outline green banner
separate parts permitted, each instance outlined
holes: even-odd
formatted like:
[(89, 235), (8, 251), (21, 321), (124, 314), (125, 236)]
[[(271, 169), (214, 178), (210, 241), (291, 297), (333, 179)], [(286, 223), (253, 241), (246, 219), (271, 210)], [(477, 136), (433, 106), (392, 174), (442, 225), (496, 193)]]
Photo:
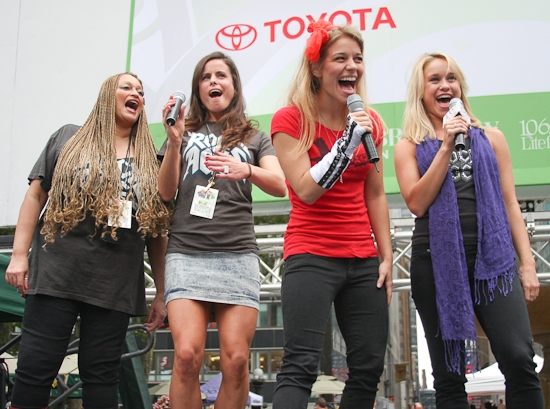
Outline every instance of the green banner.
[[(473, 112), (482, 122), (485, 127), (498, 127), (505, 135), (510, 149), (516, 186), (550, 185), (550, 93), (531, 93), (521, 94), (474, 97), (469, 99)], [(387, 194), (395, 194), (400, 192), (395, 175), (393, 148), (400, 139), (402, 134), (402, 121), (405, 102), (396, 103), (374, 104), (373, 108), (381, 114), (388, 128), (384, 140), (383, 156), (384, 168), (384, 183)], [(151, 124), (151, 131), (158, 148), (163, 143), (165, 136), (163, 124)], [(254, 186), (253, 197), (255, 202), (266, 202), (286, 200), (269, 196)], [(253, 117), (260, 123), (260, 128), (269, 134), (272, 115), (262, 115)]]
[[(506, 137), (510, 150), (516, 186), (550, 185), (550, 93), (521, 94), (473, 97), (469, 99), (473, 112), (481, 121), (484, 127), (496, 127), (502, 131)], [(404, 102), (372, 105), (383, 117), (388, 128), (383, 151), (385, 188), (388, 194), (399, 193), (393, 162), (393, 148), (401, 137), (402, 131), (401, 125), (404, 111)]]

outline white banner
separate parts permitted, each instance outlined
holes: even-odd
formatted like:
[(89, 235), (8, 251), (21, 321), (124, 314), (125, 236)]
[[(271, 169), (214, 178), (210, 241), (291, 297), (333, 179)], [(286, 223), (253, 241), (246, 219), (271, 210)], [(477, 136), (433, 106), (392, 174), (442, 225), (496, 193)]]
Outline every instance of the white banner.
[(432, 0), (406, 1), (355, 0), (338, 2), (331, 1), (267, 0), (223, 2), (199, 0), (177, 1), (149, 0), (136, 2), (132, 41), (131, 68), (145, 81), (149, 119), (159, 123), (161, 108), (170, 94), (180, 88), (189, 96), (193, 68), (202, 57), (213, 51), (224, 51), (234, 59), (240, 72), (250, 115), (271, 114), (284, 104), (286, 89), (304, 49), (309, 21), (323, 17), (336, 25), (351, 24), (359, 28), (365, 40), (366, 71), (370, 103), (404, 102), (407, 81), (412, 64), (423, 52), (444, 51), (457, 60), (467, 75), (473, 96), (542, 92), (550, 91), (548, 39), (550, 35), (550, 2), (530, 0), (519, 3), (506, 3), (496, 0), (467, 0), (459, 2), (436, 2)]
[[(550, 78), (549, 74), (550, 1), (505, 2), (494, 0), (464, 0), (458, 3), (427, 0), (354, 0), (348, 1), (310, 0), (98, 0), (90, 1), (56, 0), (41, 2), (30, 0), (1, 0), (0, 5), (0, 183), (0, 226), (14, 225), (27, 187), (27, 176), (51, 134), (66, 123), (82, 124), (93, 107), (101, 84), (108, 76), (129, 69), (137, 73), (145, 84), (147, 113), (158, 144), (162, 140), (161, 107), (173, 91), (182, 90), (189, 97), (192, 73), (197, 62), (212, 51), (224, 51), (234, 59), (240, 71), (249, 114), (259, 119), (263, 129), (269, 131), (269, 119), (278, 108), (284, 105), (287, 88), (304, 50), (309, 22), (323, 17), (337, 25), (350, 23), (360, 29), (365, 40), (365, 61), (369, 100), (382, 114), (389, 128), (384, 150), (386, 190), (397, 193), (393, 169), (393, 146), (400, 136), (400, 125), (407, 80), (413, 63), (423, 52), (442, 51), (454, 56), (465, 72), (471, 89), (470, 96), (479, 97), (479, 106), (473, 106), (478, 117), (503, 129), (511, 146), (517, 183), (521, 185), (550, 183), (538, 175), (549, 175), (547, 160), (550, 149)], [(524, 168), (516, 171), (517, 162)]]

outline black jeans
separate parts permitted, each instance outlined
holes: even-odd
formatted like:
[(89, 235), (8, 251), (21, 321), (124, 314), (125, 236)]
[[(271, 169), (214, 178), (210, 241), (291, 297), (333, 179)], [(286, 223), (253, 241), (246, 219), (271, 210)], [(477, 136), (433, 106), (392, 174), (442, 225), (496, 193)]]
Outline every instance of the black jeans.
[[(516, 274), (513, 284), (513, 290), (504, 296), (496, 289), (494, 301), (487, 301), (481, 292), (481, 301), (479, 305), (474, 303), (474, 310), (478, 320), (489, 340), (492, 351), (506, 380), (506, 405), (508, 409), (540, 409), (544, 408), (542, 390), (533, 359), (534, 353), (529, 318), (519, 278)], [(432, 260), (428, 245), (415, 245), (412, 250), (411, 267), (411, 281), (412, 295), (423, 325), (430, 355), (434, 379), (434, 387), (436, 391), (436, 405), (438, 409), (470, 409), (464, 384), (466, 380), (464, 367), (461, 374), (447, 371), (444, 348), (439, 329), (439, 322), (435, 296), (436, 292), (433, 274)], [(476, 258), (476, 246), (465, 247), (472, 300), (474, 296), (474, 283), (473, 274)]]
[(333, 301), (339, 327), (346, 344), (349, 375), (341, 401), (340, 409), (372, 409), (380, 376), (383, 370), (388, 330), (388, 310), (385, 288), (377, 289), (379, 259), (340, 259), (304, 254), (289, 257), (285, 263), (281, 292), (285, 343), (282, 369), (278, 376), (273, 401), (273, 409), (306, 409), (311, 387), (318, 375), (318, 364), (322, 350), (329, 316)]
[(47, 407), (53, 380), (57, 374), (63, 360), (77, 316), (81, 315), (79, 352), (78, 356), (80, 377), (83, 383), (83, 406), (87, 409), (114, 409), (118, 407), (118, 373), (123, 346), (130, 315), (125, 313), (110, 310), (77, 301), (42, 295), (29, 295), (26, 300), (23, 321), (23, 329), (12, 399), (12, 404), (14, 408), (31, 409)]

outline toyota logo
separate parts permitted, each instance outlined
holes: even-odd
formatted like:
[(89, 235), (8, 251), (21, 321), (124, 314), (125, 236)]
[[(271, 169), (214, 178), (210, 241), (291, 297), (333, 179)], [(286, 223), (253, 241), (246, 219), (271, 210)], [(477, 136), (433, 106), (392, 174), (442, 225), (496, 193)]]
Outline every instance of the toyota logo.
[(249, 25), (243, 24), (237, 24), (233, 25), (230, 25), (220, 29), (216, 35), (216, 43), (222, 48), (226, 50), (233, 51), (243, 50), (251, 46), (255, 41), (257, 37), (257, 32), (255, 28)]

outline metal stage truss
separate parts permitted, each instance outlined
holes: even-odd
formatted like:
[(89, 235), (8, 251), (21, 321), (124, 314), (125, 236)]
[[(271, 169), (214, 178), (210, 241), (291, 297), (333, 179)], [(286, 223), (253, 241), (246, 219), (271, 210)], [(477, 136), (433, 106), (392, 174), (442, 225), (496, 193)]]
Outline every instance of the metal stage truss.
[[(262, 225), (255, 226), (256, 234), (260, 252), (261, 276), (261, 299), (277, 298), (280, 296), (280, 287), (282, 278), (283, 256), (283, 238), (286, 227), (285, 223), (284, 224)], [(537, 273), (542, 286), (550, 286), (550, 211), (536, 211), (522, 214), (526, 224), (526, 228), (530, 238), (532, 253), (537, 263)], [(394, 255), (393, 292), (399, 292), (410, 291), (410, 276), (409, 267), (412, 230), (414, 226), (414, 218), (392, 218), (391, 223), (391, 233)], [(152, 300), (156, 292), (154, 282), (151, 276), (151, 269), (149, 264), (145, 262), (146, 294), (148, 300)], [(11, 256), (11, 248), (4, 248), (0, 252)], [(326, 228), (332, 228), (328, 224)]]
[[(283, 256), (283, 237), (286, 225), (282, 224), (254, 226), (256, 232), (261, 258), (261, 299), (280, 298), (280, 287), (282, 278)], [(541, 285), (550, 286), (550, 211), (545, 212), (539, 212), (523, 213), (531, 243), (531, 251), (537, 263), (537, 271)], [(414, 218), (395, 219), (391, 219), (391, 234), (394, 253), (394, 267), (393, 292), (405, 292), (410, 291), (410, 276), (409, 267), (412, 230), (414, 226)], [(146, 289), (148, 299), (153, 299), (155, 292), (153, 280), (148, 276), (150, 288)], [(328, 223), (326, 228), (333, 228)], [(151, 267), (145, 266), (149, 271)]]

